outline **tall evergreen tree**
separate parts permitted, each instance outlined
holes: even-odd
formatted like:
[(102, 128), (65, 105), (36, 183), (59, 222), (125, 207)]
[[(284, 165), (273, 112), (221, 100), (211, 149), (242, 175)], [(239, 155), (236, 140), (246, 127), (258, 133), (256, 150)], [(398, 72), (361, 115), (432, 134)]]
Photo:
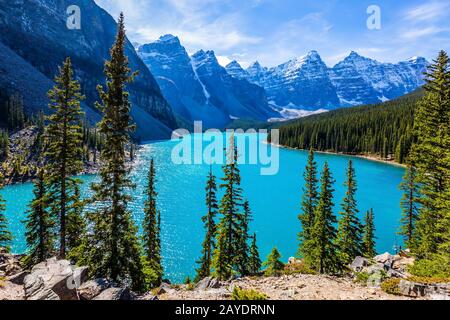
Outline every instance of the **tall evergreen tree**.
[(154, 159), (151, 159), (148, 177), (148, 184), (145, 192), (146, 198), (144, 210), (143, 235), (144, 249), (146, 262), (156, 276), (156, 281), (152, 284), (155, 286), (160, 284), (162, 280), (162, 273), (163, 273), (161, 261), (160, 230), (160, 214), (157, 208), (157, 194), (155, 186), (156, 182), (156, 174), (155, 170)]
[(203, 242), (202, 249), (202, 256), (199, 262), (200, 266), (197, 270), (197, 274), (195, 280), (196, 282), (206, 277), (210, 276), (211, 269), (212, 263), (212, 259), (213, 251), (215, 247), (216, 227), (215, 219), (217, 215), (218, 211), (218, 204), (216, 194), (217, 190), (216, 179), (212, 172), (212, 168), (210, 168), (205, 190), (206, 192), (206, 198), (207, 214), (201, 218), (205, 226), (206, 232), (205, 238)]
[(259, 255), (259, 251), (257, 245), (256, 233), (255, 232), (252, 238), (252, 242), (250, 248), (250, 253), (248, 266), (248, 270), (251, 275), (253, 275), (258, 274), (261, 268), (261, 260)]
[(249, 232), (249, 224), (251, 220), (251, 213), (250, 206), (248, 200), (246, 200), (243, 205), (243, 213), (239, 216), (240, 228), (240, 233), (239, 240), (240, 244), (238, 245), (237, 262), (237, 266), (238, 272), (242, 275), (246, 275), (250, 272), (248, 270), (249, 264), (249, 253), (250, 255), (248, 241), (250, 237)]
[(132, 81), (134, 77), (128, 65), (128, 59), (125, 54), (125, 47), (126, 39), (123, 14), (121, 14), (118, 23), (118, 30), (115, 42), (111, 50), (111, 60), (105, 63), (106, 92), (102, 86), (97, 86), (103, 104), (97, 104), (98, 109), (103, 112), (103, 117), (99, 124), (99, 131), (104, 137), (105, 143), (101, 153), (102, 165), (100, 169), (100, 182), (92, 185), (93, 194), (94, 210), (88, 214), (90, 232), (83, 245), (85, 262), (90, 268), (91, 274), (95, 276), (106, 277), (116, 282), (129, 282), (133, 290), (139, 291), (144, 289), (144, 278), (141, 261), (141, 249), (137, 235), (137, 228), (132, 220), (131, 212), (127, 209), (127, 205), (131, 199), (128, 191), (134, 187), (129, 176), (129, 170), (125, 164), (125, 145), (130, 141), (130, 134), (134, 127), (131, 123), (129, 95), (126, 89), (126, 84)]
[(417, 140), (412, 149), (411, 162), (417, 172), (417, 182), (420, 186), (419, 193), (419, 216), (416, 226), (418, 245), (416, 252), (420, 258), (426, 258), (444, 250), (450, 255), (450, 250), (446, 244), (450, 236), (448, 215), (450, 168), (450, 163), (448, 155), (450, 148), (450, 81), (449, 58), (446, 52), (441, 51), (435, 61), (429, 66), (424, 85), (425, 95), (420, 102), (416, 113), (414, 127)]
[(240, 172), (237, 162), (238, 158), (237, 148), (235, 147), (234, 134), (230, 138), (229, 147), (227, 153), (227, 162), (223, 167), (224, 174), (223, 183), (219, 186), (225, 191), (220, 203), (219, 211), (222, 216), (218, 225), (217, 240), (217, 246), (214, 252), (213, 263), (213, 267), (215, 272), (215, 276), (220, 279), (227, 279), (236, 271), (238, 247), (240, 243), (241, 230), (240, 221), (242, 202), (242, 194)]
[(416, 170), (413, 165), (408, 165), (407, 169), (403, 178), (400, 188), (403, 192), (401, 203), (402, 210), (401, 227), (399, 233), (401, 235), (404, 237), (405, 245), (409, 248), (415, 250), (415, 233), (416, 223), (418, 216), (418, 206), (417, 202), (418, 196), (418, 191), (419, 187), (416, 182)]
[(80, 106), (80, 101), (84, 98), (80, 93), (80, 84), (74, 78), (71, 62), (70, 58), (67, 58), (62, 67), (59, 68), (59, 73), (55, 78), (55, 85), (53, 89), (49, 91), (49, 95), (51, 102), (49, 106), (53, 111), (52, 115), (48, 117), (48, 124), (45, 135), (47, 145), (45, 155), (47, 159), (46, 174), (50, 202), (49, 204), (52, 214), (59, 217), (59, 254), (60, 258), (65, 258), (68, 249), (66, 244), (68, 236), (73, 236), (67, 234), (67, 215), (69, 199), (74, 197), (74, 189), (81, 182), (77, 179), (72, 177), (82, 170), (82, 144), (81, 121), (82, 112)]
[(369, 209), (371, 210), (367, 211), (365, 216), (364, 223), (362, 243), (362, 254), (363, 256), (368, 258), (372, 258), (376, 255), (375, 242), (375, 233), (374, 216), (373, 209)]
[(357, 215), (358, 214), (357, 203), (355, 196), (357, 189), (355, 174), (352, 160), (349, 159), (346, 180), (344, 184), (346, 191), (342, 204), (341, 218), (339, 219), (338, 228), (337, 239), (336, 243), (338, 247), (340, 258), (343, 263), (348, 264), (352, 262), (355, 257), (361, 255), (361, 247), (362, 229), (361, 224)]
[(302, 205), (302, 212), (298, 217), (300, 221), (302, 226), (302, 230), (299, 234), (299, 256), (305, 257), (308, 253), (304, 248), (303, 243), (307, 242), (310, 238), (310, 231), (313, 225), (314, 221), (314, 213), (317, 203), (317, 165), (314, 159), (314, 152), (312, 147), (309, 152), (306, 169), (304, 175), (305, 185), (303, 190)]
[(49, 197), (46, 188), (44, 173), (44, 169), (40, 169), (34, 182), (33, 199), (29, 205), (29, 209), (26, 220), (24, 222), (26, 226), (26, 240), (28, 249), (28, 253), (24, 260), (24, 264), (28, 267), (31, 267), (53, 256), (55, 247), (56, 234), (54, 230), (55, 224), (54, 216), (52, 216), (48, 209)]
[(335, 243), (337, 231), (334, 224), (338, 221), (333, 213), (333, 185), (334, 181), (329, 168), (328, 163), (325, 163), (320, 181), (320, 190), (318, 203), (315, 212), (314, 224), (311, 230), (311, 237), (304, 245), (308, 253), (307, 258), (305, 261), (310, 267), (321, 273), (336, 273), (340, 272), (342, 268), (342, 264), (337, 254), (338, 249)]
[[(8, 222), (5, 214), (6, 206), (4, 198), (0, 195), (0, 247), (6, 248), (8, 250), (10, 249), (10, 245), (12, 240), (12, 233), (9, 231), (8, 226)], [(0, 174), (0, 189), (3, 188), (3, 177), (1, 173)]]
[(69, 199), (68, 203), (67, 212), (67, 246), (69, 249), (67, 256), (74, 261), (78, 261), (81, 259), (80, 256), (83, 252), (80, 252), (80, 247), (86, 234), (87, 227), (83, 213), (86, 201), (81, 198), (80, 187), (78, 182), (75, 182), (73, 186), (73, 193)]

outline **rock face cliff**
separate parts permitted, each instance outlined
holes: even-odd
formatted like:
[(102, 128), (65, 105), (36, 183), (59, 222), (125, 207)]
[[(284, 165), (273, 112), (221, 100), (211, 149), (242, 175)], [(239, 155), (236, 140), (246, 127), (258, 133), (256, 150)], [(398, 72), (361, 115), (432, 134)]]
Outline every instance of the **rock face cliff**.
[(155, 76), (165, 96), (176, 112), (188, 121), (202, 120), (205, 127), (224, 127), (234, 119), (238, 118), (264, 121), (276, 114), (269, 106), (264, 89), (244, 79), (231, 75), (219, 64), (213, 51), (206, 51), (200, 50), (190, 57), (176, 36), (166, 35), (156, 41), (139, 47), (138, 51), (140, 56)]
[[(33, 113), (44, 108), (47, 103), (46, 93), (58, 68), (66, 57), (71, 57), (74, 67), (76, 76), (80, 82), (86, 98), (83, 106), (89, 118), (94, 121), (100, 118), (98, 111), (93, 107), (98, 98), (96, 85), (104, 83), (103, 69), (105, 60), (109, 58), (109, 50), (114, 41), (116, 32), (116, 21), (92, 0), (11, 0), (0, 2), (0, 44), (2, 51), (0, 62), (0, 88), (8, 93), (19, 92), (24, 96), (26, 112)], [(162, 95), (157, 83), (148, 69), (136, 53), (131, 43), (127, 41), (126, 50), (131, 69), (140, 73), (128, 88), (133, 106), (132, 115), (138, 126), (137, 136), (143, 139), (160, 138), (169, 136), (171, 129), (176, 127), (176, 121), (171, 108)], [(71, 5), (79, 6), (81, 14), (81, 30), (71, 30), (66, 27), (67, 9)], [(27, 97), (31, 94), (32, 98)]]

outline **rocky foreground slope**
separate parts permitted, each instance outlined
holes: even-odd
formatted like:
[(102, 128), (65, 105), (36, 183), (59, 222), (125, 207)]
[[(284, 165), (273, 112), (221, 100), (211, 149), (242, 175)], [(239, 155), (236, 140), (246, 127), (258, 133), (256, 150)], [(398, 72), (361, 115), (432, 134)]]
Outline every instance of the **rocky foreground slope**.
[[(89, 279), (88, 267), (78, 267), (71, 265), (69, 261), (52, 258), (35, 266), (29, 271), (22, 269), (20, 262), (21, 256), (8, 254), (5, 250), (0, 248), (0, 300), (230, 300), (235, 287), (245, 290), (254, 290), (272, 300), (370, 300), (415, 299), (450, 299), (450, 283), (422, 284), (411, 281), (405, 271), (407, 266), (412, 262), (411, 258), (385, 254), (375, 257), (372, 261), (358, 256), (350, 267), (354, 271), (346, 277), (295, 273), (296, 266), (301, 265), (301, 261), (291, 258), (286, 268), (284, 275), (277, 277), (245, 277), (222, 282), (212, 278), (205, 278), (196, 284), (176, 285), (165, 283), (150, 292), (139, 295), (132, 292), (127, 287), (120, 287), (105, 279)], [(380, 288), (381, 280), (389, 279), (398, 279), (396, 295), (386, 293)], [(357, 276), (363, 272), (367, 277), (364, 282)]]

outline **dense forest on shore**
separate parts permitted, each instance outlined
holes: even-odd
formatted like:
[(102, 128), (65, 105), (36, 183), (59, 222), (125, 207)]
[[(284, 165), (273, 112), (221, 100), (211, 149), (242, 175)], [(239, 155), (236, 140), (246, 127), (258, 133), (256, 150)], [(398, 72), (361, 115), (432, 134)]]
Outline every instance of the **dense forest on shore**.
[(280, 132), (279, 143), (285, 146), (302, 149), (307, 149), (311, 147), (319, 151), (326, 151), (351, 154), (365, 154), (404, 163), (413, 142), (413, 136), (412, 131), (416, 104), (423, 95), (423, 90), (420, 89), (397, 99), (376, 105), (368, 105), (336, 110), (299, 119), (280, 126)]

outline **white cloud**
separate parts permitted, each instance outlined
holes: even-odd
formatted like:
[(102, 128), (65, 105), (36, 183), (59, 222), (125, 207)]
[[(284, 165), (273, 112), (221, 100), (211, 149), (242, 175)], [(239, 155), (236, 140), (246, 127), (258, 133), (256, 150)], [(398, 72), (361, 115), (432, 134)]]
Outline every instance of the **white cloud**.
[(450, 31), (450, 29), (440, 28), (435, 27), (431, 27), (411, 29), (410, 29), (402, 33), (402, 37), (407, 40), (415, 40), (422, 37), (427, 36), (428, 36)]
[(229, 64), (232, 60), (232, 59), (228, 58), (230, 57), (218, 55), (216, 57), (220, 65), (224, 67)]
[(450, 6), (450, 2), (436, 1), (432, 1), (425, 4), (421, 5), (409, 10), (405, 14), (404, 18), (408, 20), (419, 21), (427, 21), (434, 20), (439, 17), (444, 16), (448, 13), (448, 10)]

